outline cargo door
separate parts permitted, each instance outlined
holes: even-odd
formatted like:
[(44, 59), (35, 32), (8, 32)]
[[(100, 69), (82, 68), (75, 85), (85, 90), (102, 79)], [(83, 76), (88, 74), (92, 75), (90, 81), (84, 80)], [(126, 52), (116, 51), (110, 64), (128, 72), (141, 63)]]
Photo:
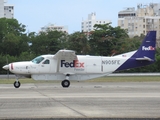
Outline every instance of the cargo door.
[(87, 73), (99, 73), (103, 72), (101, 61), (101, 57), (88, 57), (87, 60)]

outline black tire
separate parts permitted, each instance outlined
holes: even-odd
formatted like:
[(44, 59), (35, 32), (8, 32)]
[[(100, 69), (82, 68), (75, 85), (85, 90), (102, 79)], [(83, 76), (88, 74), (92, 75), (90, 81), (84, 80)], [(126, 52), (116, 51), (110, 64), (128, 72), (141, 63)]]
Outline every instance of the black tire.
[(14, 83), (14, 87), (17, 88), (19, 88), (21, 84), (19, 81), (15, 81)]
[(66, 88), (70, 86), (70, 81), (69, 80), (65, 80), (61, 82), (61, 85)]

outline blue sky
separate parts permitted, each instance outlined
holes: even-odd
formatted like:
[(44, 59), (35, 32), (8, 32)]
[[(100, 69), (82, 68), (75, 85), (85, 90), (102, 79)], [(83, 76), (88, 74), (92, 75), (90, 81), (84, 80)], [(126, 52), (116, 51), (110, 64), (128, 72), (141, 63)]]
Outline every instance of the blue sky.
[(18, 20), (20, 24), (21, 23), (27, 26), (26, 29), (30, 32), (37, 32), (41, 29), (40, 28), (50, 23), (58, 25), (61, 25), (68, 26), (68, 30), (70, 34), (77, 31), (81, 31), (81, 23), (82, 19), (87, 19), (89, 13), (95, 12), (96, 14), (96, 18), (99, 19), (108, 19), (112, 21), (112, 25), (113, 27), (117, 26), (118, 14), (118, 12), (128, 7), (135, 7), (140, 3), (144, 4), (148, 4), (152, 2), (155, 3), (160, 3), (160, 0), (8, 0), (7, 4), (11, 4), (14, 5), (14, 18)]

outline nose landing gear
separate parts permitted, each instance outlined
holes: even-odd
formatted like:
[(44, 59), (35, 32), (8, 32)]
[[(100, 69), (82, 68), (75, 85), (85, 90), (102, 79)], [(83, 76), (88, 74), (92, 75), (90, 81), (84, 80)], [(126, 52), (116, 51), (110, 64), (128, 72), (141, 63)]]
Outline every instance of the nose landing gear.
[(19, 88), (21, 84), (18, 80), (18, 78), (20, 77), (16, 76), (16, 80), (13, 85), (14, 85), (15, 88)]
[(14, 87), (17, 88), (19, 88), (21, 84), (19, 81), (15, 81), (14, 83)]

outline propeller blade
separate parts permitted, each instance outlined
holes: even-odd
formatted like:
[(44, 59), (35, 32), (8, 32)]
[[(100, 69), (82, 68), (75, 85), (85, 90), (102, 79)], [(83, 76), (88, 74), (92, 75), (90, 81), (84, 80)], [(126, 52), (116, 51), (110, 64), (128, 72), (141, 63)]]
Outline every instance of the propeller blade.
[(6, 61), (8, 66), (4, 67), (6, 66), (3, 67), (7, 69), (7, 76), (9, 81), (9, 68), (8, 59), (6, 55)]

